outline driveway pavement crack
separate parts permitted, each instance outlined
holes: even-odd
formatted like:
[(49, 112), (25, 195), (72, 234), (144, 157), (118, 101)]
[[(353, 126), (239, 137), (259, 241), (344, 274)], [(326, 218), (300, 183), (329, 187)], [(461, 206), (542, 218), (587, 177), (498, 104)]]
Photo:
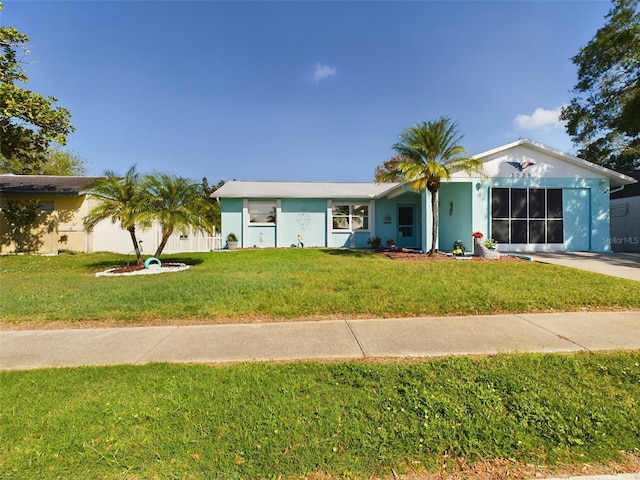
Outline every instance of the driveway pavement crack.
[(363, 358), (366, 358), (367, 356), (363, 348), (351, 325), (350, 321), (346, 320), (345, 321), (345, 322), (349, 329), (361, 352)]

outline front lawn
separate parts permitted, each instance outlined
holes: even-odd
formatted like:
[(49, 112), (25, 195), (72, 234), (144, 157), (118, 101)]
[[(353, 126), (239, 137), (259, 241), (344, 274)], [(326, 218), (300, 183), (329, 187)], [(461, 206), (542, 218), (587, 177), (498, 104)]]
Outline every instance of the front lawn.
[(0, 322), (96, 320), (100, 322), (120, 323), (180, 319), (232, 322), (259, 320), (341, 317), (404, 317), (428, 315), (477, 314), (595, 309), (640, 309), (640, 283), (567, 268), (531, 262), (413, 261), (390, 260), (381, 255), (361, 251), (310, 249), (276, 249), (175, 255), (165, 256), (163, 261), (183, 261), (194, 266), (182, 272), (130, 277), (94, 277), (95, 272), (133, 262), (133, 257), (113, 254), (65, 254), (53, 257), (33, 256), (0, 256)]
[(278, 478), (353, 479), (392, 478), (407, 471), (441, 473), (479, 464), (484, 478), (507, 478), (485, 470), (502, 466), (511, 472), (509, 479), (556, 471), (589, 473), (596, 463), (623, 462), (631, 468), (640, 468), (640, 352), (566, 356), (533, 354), (470, 358), (446, 358), (421, 362), (248, 364), (224, 366), (150, 364), (145, 366), (89, 367), (0, 373), (0, 479), (148, 479)]

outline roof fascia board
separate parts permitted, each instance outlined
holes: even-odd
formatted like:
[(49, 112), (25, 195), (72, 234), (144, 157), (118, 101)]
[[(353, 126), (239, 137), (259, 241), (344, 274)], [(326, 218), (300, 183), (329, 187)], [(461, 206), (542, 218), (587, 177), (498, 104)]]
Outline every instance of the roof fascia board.
[(378, 197), (385, 197), (390, 200), (400, 196), (405, 193), (413, 193), (417, 194), (418, 192), (407, 186), (409, 182), (403, 182), (403, 183), (392, 188), (387, 191), (383, 194)]
[(62, 192), (58, 191), (36, 190), (31, 190), (23, 189), (25, 190), (0, 189), (0, 193), (5, 196), (35, 196), (39, 195), (54, 196), (77, 196), (83, 193), (76, 191), (70, 191)]

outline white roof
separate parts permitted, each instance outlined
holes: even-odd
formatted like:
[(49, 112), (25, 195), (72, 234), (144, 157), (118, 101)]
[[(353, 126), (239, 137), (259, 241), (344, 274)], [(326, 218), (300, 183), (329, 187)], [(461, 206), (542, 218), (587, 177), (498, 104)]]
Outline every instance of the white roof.
[(401, 183), (383, 183), (379, 184), (372, 182), (368, 183), (332, 182), (279, 182), (249, 181), (231, 181), (226, 183), (210, 196), (217, 198), (323, 198), (356, 199), (379, 198), (399, 186)]
[(511, 143), (474, 155), (473, 158), (482, 160), (495, 154), (523, 145), (543, 153), (559, 158), (568, 163), (591, 171), (599, 176), (603, 176), (608, 178), (613, 186), (631, 184), (637, 182), (634, 178), (593, 163), (572, 155), (535, 141), (524, 138)]

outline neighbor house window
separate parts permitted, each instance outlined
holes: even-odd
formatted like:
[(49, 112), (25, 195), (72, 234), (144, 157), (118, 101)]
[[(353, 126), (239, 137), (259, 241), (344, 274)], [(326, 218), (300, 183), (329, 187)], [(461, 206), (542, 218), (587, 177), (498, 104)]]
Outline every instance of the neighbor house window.
[(562, 189), (520, 188), (494, 188), (491, 195), (492, 225), (491, 237), (501, 243), (526, 243), (530, 244), (563, 243), (564, 239), (563, 228), (563, 201)]
[(50, 212), (54, 211), (54, 202), (52, 201), (42, 201), (39, 206), (39, 210), (43, 211)]
[(368, 204), (334, 204), (332, 209), (333, 223), (333, 230), (347, 230), (351, 231), (356, 230), (368, 230), (368, 211), (369, 207)]
[(249, 201), (249, 213), (250, 223), (269, 223), (274, 224), (276, 221), (276, 205), (275, 201)]

